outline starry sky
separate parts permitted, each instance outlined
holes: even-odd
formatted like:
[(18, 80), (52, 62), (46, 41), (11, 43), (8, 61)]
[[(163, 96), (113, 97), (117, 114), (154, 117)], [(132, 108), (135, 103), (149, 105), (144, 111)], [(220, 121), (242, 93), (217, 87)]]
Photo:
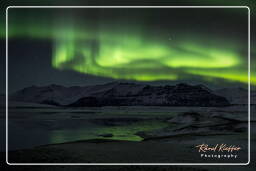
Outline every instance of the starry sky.
[[(155, 8), (147, 9), (116, 8), (100, 9), (30, 9), (12, 8), (8, 10), (9, 35), (9, 87), (10, 91), (33, 85), (61, 84), (67, 86), (100, 84), (117, 80), (167, 84), (173, 84), (178, 82), (201, 83), (214, 87), (239, 86), (246, 86), (247, 82), (248, 56), (248, 12), (247, 8), (225, 9), (192, 9), (184, 8), (178, 9), (170, 8), (159, 9)], [(252, 75), (251, 84), (256, 85), (256, 79)], [(5, 32), (0, 30), (1, 38), (5, 37)]]

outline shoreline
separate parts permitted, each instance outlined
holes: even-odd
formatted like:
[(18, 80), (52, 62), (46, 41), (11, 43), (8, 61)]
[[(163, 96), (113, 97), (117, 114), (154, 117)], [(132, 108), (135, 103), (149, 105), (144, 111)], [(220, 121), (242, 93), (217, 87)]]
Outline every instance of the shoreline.
[[(84, 140), (55, 144), (50, 144), (39, 146), (29, 149), (9, 151), (9, 162), (12, 163), (65, 163), (129, 163), (176, 163), (199, 163), (203, 161), (208, 163), (217, 162), (223, 163), (246, 162), (246, 149), (239, 155), (243, 158), (233, 159), (215, 159), (211, 160), (207, 159), (203, 160), (202, 159), (194, 146), (200, 142), (200, 137), (191, 135), (189, 136), (184, 136), (173, 138), (166, 138), (150, 140), (138, 141), (115, 140), (101, 139)], [(233, 140), (238, 138), (238, 135), (224, 135), (225, 137), (229, 137), (231, 144)], [(209, 142), (216, 141), (216, 136), (208, 136)], [(222, 139), (222, 137), (218, 135), (218, 139)], [(238, 140), (237, 142), (242, 142), (244, 141)], [(187, 142), (182, 144), (178, 142)], [(243, 150), (246, 146), (244, 143)]]

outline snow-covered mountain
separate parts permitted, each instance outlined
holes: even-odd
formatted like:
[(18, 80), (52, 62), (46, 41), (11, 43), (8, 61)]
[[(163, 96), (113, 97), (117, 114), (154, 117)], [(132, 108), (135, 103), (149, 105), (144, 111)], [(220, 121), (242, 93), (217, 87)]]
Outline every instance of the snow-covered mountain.
[(223, 96), (216, 95), (209, 89), (202, 85), (198, 85), (178, 84), (174, 86), (154, 86), (142, 84), (113, 82), (108, 84), (79, 87), (81, 86), (66, 87), (58, 85), (52, 85), (41, 87), (34, 86), (23, 89), (9, 96), (10, 101), (17, 101), (28, 102), (66, 106), (114, 106), (148, 105), (153, 106), (226, 106), (230, 104)]
[(92, 96), (95, 97), (99, 97), (103, 96), (108, 93), (115, 88), (116, 93), (120, 93), (120, 96), (124, 96), (128, 94), (128, 93), (132, 93), (132, 94), (144, 87), (143, 85), (138, 85), (121, 83), (117, 82), (112, 82), (107, 84), (102, 85), (88, 86), (78, 86), (66, 87), (59, 85), (51, 84), (53, 85), (38, 87), (40, 86), (33, 86), (25, 88), (10, 95), (9, 98), (12, 101), (32, 102), (39, 103), (58, 105), (67, 105), (72, 103), (78, 100), (83, 97), (88, 97)]

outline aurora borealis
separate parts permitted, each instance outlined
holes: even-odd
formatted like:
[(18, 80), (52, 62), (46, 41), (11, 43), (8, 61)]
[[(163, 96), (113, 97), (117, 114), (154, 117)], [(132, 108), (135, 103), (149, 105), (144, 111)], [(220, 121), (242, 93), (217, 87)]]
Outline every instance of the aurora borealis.
[[(193, 9), (189, 12), (184, 14), (184, 10), (179, 12), (180, 9), (161, 9), (163, 10), (152, 9), (78, 9), (74, 12), (69, 9), (64, 9), (60, 12), (51, 11), (46, 15), (32, 15), (28, 12), (24, 16), (24, 10), (28, 11), (33, 9), (10, 9), (9, 32), (9, 39), (20, 38), (44, 39), (51, 40), (52, 44), (52, 67), (58, 70), (70, 70), (89, 75), (118, 79), (142, 81), (175, 80), (202, 80), (206, 82), (214, 82), (219, 81), (248, 83), (247, 42), (247, 9), (235, 9), (245, 11), (237, 14), (242, 16), (245, 24), (242, 28), (234, 27), (237, 21), (232, 20), (228, 22), (219, 17), (223, 13), (224, 9), (213, 19), (210, 17), (202, 17), (202, 13), (195, 13)], [(227, 8), (227, 18), (235, 12)], [(256, 78), (252, 75), (251, 83), (256, 85)], [(16, 16), (22, 16), (26, 19), (24, 23)], [(214, 14), (214, 8), (210, 14)], [(42, 11), (46, 9), (38, 9)], [(215, 13), (219, 13), (218, 9)], [(220, 21), (217, 20), (218, 16)]]
[[(108, 33), (103, 31), (98, 33), (91, 33), (91, 35), (97, 35), (98, 37), (89, 38), (84, 40), (86, 43), (81, 46), (79, 40), (77, 44), (75, 38), (71, 33), (71, 37), (57, 38), (53, 58), (53, 66), (60, 69), (73, 69), (79, 72), (84, 73), (115, 78), (118, 79), (128, 79), (141, 81), (168, 80), (175, 80), (191, 74), (195, 75), (205, 73), (206, 69), (208, 74), (204, 76), (212, 76), (211, 74), (217, 71), (216, 69), (222, 69), (222, 71), (229, 72), (228, 70), (233, 69), (241, 63), (241, 57), (235, 50), (220, 48), (209, 47), (193, 42), (176, 42), (174, 46), (173, 43), (157, 40), (152, 40), (148, 37), (144, 37), (133, 33), (126, 35), (122, 33)], [(247, 82), (247, 76), (242, 79), (231, 74), (225, 75), (214, 74), (217, 77), (238, 81)], [(92, 39), (97, 42), (91, 41)]]

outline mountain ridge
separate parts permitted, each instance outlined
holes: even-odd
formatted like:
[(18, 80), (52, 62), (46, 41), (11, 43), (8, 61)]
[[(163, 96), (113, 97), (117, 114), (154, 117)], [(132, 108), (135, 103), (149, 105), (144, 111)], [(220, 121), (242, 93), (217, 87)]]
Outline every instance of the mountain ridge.
[(154, 86), (146, 84), (141, 84), (122, 82), (112, 82), (106, 84), (90, 86), (75, 86), (69, 87), (53, 84), (46, 86), (38, 87), (40, 86), (33, 86), (25, 88), (10, 95), (10, 100), (15, 101), (30, 102), (44, 104), (49, 104), (59, 106), (79, 107), (88, 106), (135, 106), (139, 105), (146, 106), (229, 106), (230, 104), (226, 98), (219, 95), (214, 94), (214, 92), (204, 85), (191, 85), (183, 83), (180, 83), (176, 85)]

